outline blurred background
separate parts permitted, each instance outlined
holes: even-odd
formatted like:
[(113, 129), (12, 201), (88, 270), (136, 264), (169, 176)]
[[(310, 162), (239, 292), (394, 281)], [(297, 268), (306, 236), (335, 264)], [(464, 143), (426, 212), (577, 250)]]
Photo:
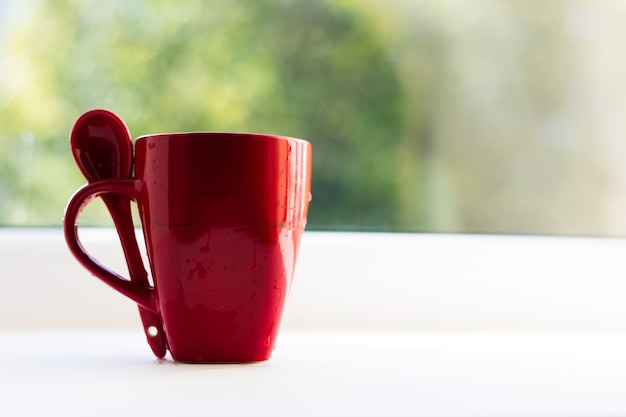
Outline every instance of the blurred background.
[[(626, 236), (626, 2), (618, 0), (319, 0), (189, 0), (181, 3), (164, 0), (0, 0), (0, 226), (59, 226), (68, 197), (85, 182), (69, 154), (68, 137), (73, 123), (82, 112), (95, 107), (112, 109), (126, 121), (133, 136), (159, 132), (206, 130), (250, 131), (293, 136), (309, 140), (314, 147), (313, 191), (308, 230), (340, 230)], [(82, 217), (83, 225), (111, 225), (103, 205), (92, 204)]]

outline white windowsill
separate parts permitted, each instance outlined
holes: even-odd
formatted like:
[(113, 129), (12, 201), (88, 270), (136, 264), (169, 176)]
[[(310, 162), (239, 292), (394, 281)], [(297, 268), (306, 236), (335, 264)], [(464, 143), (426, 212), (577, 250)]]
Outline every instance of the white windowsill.
[[(155, 360), (144, 340), (135, 306), (84, 271), (70, 256), (59, 229), (37, 230), (0, 229), (0, 259), (3, 271), (0, 277), (0, 415), (12, 416), (54, 414), (70, 416), (152, 415), (359, 416), (515, 416), (626, 415), (626, 255), (626, 240), (575, 238), (412, 234), (306, 233), (275, 354), (269, 362), (249, 365), (185, 365)], [(107, 264), (124, 271), (120, 250), (113, 230), (85, 230), (80, 234), (87, 248)]]
[(522, 416), (626, 416), (625, 382), (626, 364), (626, 336), (617, 334), (483, 333), (349, 333), (284, 332), (279, 337), (274, 355), (268, 362), (243, 365), (188, 365), (152, 359), (140, 333), (130, 330), (0, 332), (0, 393), (0, 415), (13, 417), (50, 415), (106, 417), (117, 416), (190, 416), (195, 415), (275, 417), (338, 416), (378, 417), (417, 416), (497, 417)]
[[(305, 232), (282, 328), (294, 330), (424, 330), (428, 331), (523, 330), (626, 331), (626, 239), (464, 235)], [(3, 271), (0, 277), (0, 328), (45, 327), (103, 327), (136, 326), (138, 319), (136, 309), (132, 303), (90, 275), (73, 258), (67, 249), (60, 229), (0, 229), (0, 259)], [(116, 234), (110, 229), (84, 229), (80, 234), (83, 243), (98, 259), (125, 275), (125, 267)]]

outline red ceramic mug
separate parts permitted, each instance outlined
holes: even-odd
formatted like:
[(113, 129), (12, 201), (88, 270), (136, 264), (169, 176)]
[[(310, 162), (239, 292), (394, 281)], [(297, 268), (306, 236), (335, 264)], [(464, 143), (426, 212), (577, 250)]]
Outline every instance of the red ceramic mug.
[[(239, 133), (194, 132), (142, 136), (135, 141), (134, 177), (126, 179), (112, 179), (95, 181), (78, 190), (68, 203), (64, 220), (64, 229), (67, 243), (74, 256), (93, 274), (146, 309), (161, 316), (168, 348), (174, 361), (218, 363), (260, 361), (268, 360), (273, 350), (294, 271), (299, 246), (305, 226), (310, 198), (311, 145), (303, 140), (272, 135)], [(80, 211), (93, 198), (106, 194), (120, 194), (132, 198), (138, 205), (154, 287), (147, 286), (127, 280), (99, 263), (86, 252), (78, 239), (77, 224)]]

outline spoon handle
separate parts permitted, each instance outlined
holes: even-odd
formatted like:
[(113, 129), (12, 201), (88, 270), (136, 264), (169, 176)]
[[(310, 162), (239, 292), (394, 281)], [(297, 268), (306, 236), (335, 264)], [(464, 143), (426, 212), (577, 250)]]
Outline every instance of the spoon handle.
[[(102, 196), (105, 203), (110, 213), (119, 235), (124, 254), (128, 267), (131, 281), (143, 285), (149, 286), (148, 275), (144, 266), (134, 232), (134, 226), (131, 213), (130, 198), (122, 195), (112, 194), (108, 194)], [(147, 340), (153, 352), (159, 358), (165, 357), (167, 345), (161, 317), (157, 314), (151, 312), (140, 306), (138, 306)]]

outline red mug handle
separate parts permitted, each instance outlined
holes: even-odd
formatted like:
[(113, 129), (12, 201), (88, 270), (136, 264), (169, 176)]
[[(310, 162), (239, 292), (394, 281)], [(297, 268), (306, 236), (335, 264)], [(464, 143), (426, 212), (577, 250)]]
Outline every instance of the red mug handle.
[(125, 195), (133, 199), (137, 198), (142, 188), (142, 181), (138, 179), (107, 179), (93, 182), (82, 187), (71, 198), (66, 208), (63, 222), (65, 239), (72, 254), (83, 266), (95, 276), (119, 292), (153, 313), (159, 313), (158, 303), (153, 287), (137, 284), (115, 273), (100, 263), (86, 252), (78, 237), (78, 218), (84, 207), (93, 199), (103, 194), (115, 193)]

